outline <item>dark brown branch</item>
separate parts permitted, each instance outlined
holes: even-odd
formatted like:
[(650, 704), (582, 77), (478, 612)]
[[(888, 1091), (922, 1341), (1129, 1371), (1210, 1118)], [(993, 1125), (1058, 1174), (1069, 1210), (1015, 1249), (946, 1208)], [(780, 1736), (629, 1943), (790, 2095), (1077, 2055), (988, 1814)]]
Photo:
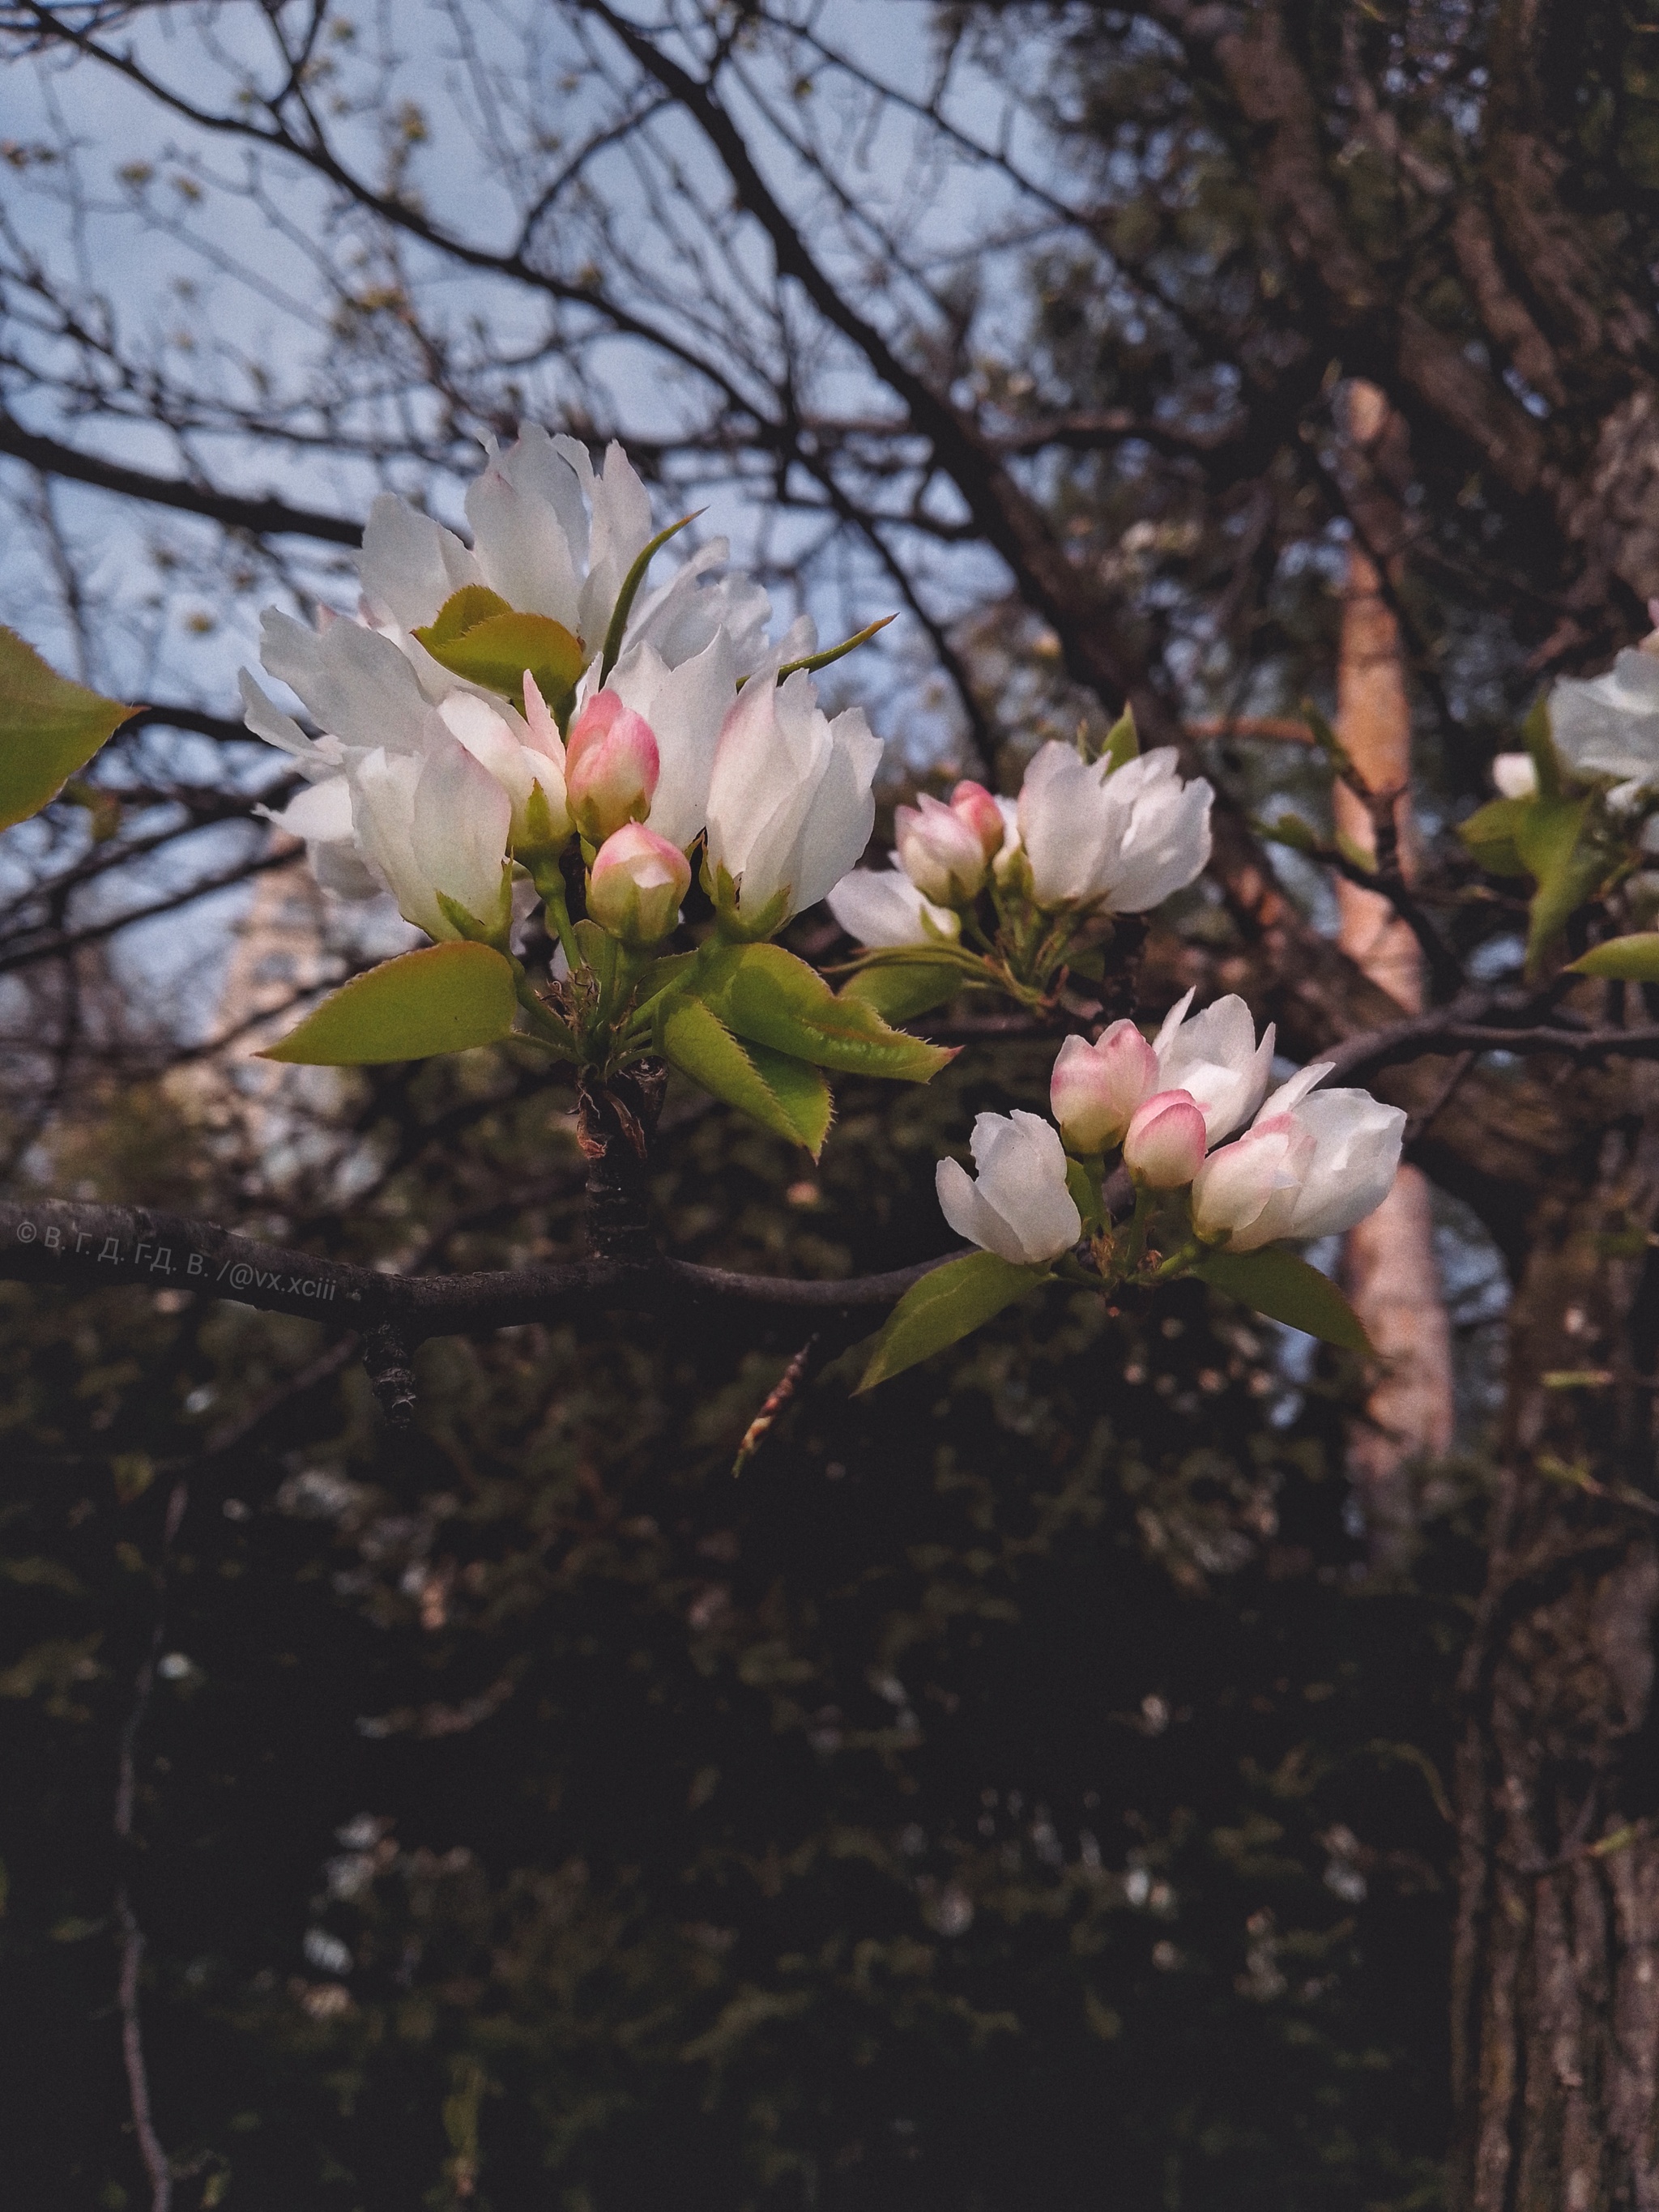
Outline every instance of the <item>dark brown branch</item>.
[(408, 1348), (431, 1336), (470, 1333), (599, 1310), (665, 1312), (721, 1309), (735, 1315), (807, 1312), (826, 1316), (887, 1307), (954, 1251), (904, 1269), (852, 1279), (817, 1280), (746, 1275), (666, 1258), (596, 1258), (507, 1271), (398, 1276), (238, 1237), (210, 1222), (137, 1208), (45, 1200), (34, 1203), (0, 1202), (0, 1279), (60, 1284), (78, 1289), (118, 1285), (192, 1289), (268, 1310), (319, 1319), (359, 1332), (389, 1326)]
[(362, 522), (291, 506), (276, 497), (245, 498), (176, 478), (131, 468), (26, 430), (8, 413), (0, 410), (0, 453), (22, 460), (51, 476), (78, 482), (120, 495), (192, 514), (228, 527), (259, 535), (301, 535), (356, 549), (362, 544)]

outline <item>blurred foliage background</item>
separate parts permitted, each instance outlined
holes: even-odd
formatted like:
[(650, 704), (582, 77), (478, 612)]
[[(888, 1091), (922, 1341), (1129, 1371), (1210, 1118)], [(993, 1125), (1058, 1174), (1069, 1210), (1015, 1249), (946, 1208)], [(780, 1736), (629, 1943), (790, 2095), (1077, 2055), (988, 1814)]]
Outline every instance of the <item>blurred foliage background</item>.
[[(112, 1993), (112, 1790), (141, 1669), (157, 1661), (136, 1748), (138, 1816), (128, 1874), (149, 1946), (144, 2040), (184, 2202), (271, 2207), (918, 2206), (1401, 2207), (1435, 2203), (1444, 2134), (1448, 1691), (1474, 1560), (1463, 1486), (1441, 1482), (1424, 1587), (1378, 1589), (1345, 1510), (1340, 1434), (1352, 1376), (1323, 1364), (1292, 1384), (1264, 1330), (1191, 1290), (1149, 1314), (1042, 1304), (863, 1400), (843, 1358), (820, 1370), (735, 1480), (736, 1443), (793, 1346), (755, 1350), (693, 1331), (636, 1342), (605, 1322), (426, 1346), (416, 1430), (397, 1436), (318, 1327), (156, 1293), (79, 1297), (4, 1289), (7, 1653), (0, 1684), (8, 2144), (18, 2202), (88, 2209), (143, 2203)], [(713, 1263), (829, 1273), (897, 1264), (933, 1238), (932, 1164), (977, 1108), (1040, 1101), (1047, 1048), (975, 1048), (924, 1092), (847, 1091), (821, 1170), (689, 1097), (671, 1100), (657, 1194), (674, 1249)], [(446, 1265), (513, 1265), (568, 1242), (581, 1177), (562, 1103), (477, 1054), (340, 1086), (324, 1158), (371, 1151), (379, 1178), (324, 1234), (327, 1249), (392, 1255), (435, 1219)], [(99, 1193), (228, 1210), (235, 1165), (160, 1095), (126, 1091), (64, 1140)]]

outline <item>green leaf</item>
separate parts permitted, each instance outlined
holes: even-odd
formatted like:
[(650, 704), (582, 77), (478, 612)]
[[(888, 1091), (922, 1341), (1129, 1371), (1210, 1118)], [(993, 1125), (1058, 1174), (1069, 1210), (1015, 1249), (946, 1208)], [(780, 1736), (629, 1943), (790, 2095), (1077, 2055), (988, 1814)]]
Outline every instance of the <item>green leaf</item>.
[(446, 600), (430, 625), (413, 631), (430, 653), (437, 643), (447, 644), (464, 635), (474, 625), (491, 617), (514, 611), (508, 601), (489, 587), (477, 583), (462, 587)]
[(1103, 1198), (1103, 1162), (1097, 1158), (1091, 1164), (1067, 1156), (1066, 1178), (1067, 1190), (1078, 1209), (1085, 1234), (1092, 1235), (1101, 1228), (1106, 1217)]
[(866, 1076), (925, 1082), (956, 1056), (954, 1049), (933, 1046), (890, 1027), (874, 1006), (858, 997), (836, 996), (822, 975), (782, 947), (770, 943), (726, 946), (703, 964), (694, 987), (696, 994), (737, 1036), (815, 1065)]
[(516, 611), (484, 586), (469, 585), (447, 600), (432, 624), (412, 632), (434, 659), (453, 672), (520, 703), (523, 698), (523, 676), (529, 672), (556, 719), (562, 720), (574, 699), (574, 688), (586, 663), (582, 641), (551, 617)]
[(258, 1056), (283, 1062), (342, 1066), (398, 1062), (471, 1048), (503, 1038), (512, 1031), (517, 1004), (513, 966), (501, 954), (482, 944), (456, 941), (411, 951), (356, 977), (328, 998), (283, 1040)]
[[(889, 615), (872, 623), (835, 646), (796, 660), (782, 664), (778, 672), (777, 680), (780, 684), (796, 672), (815, 672), (848, 655), (872, 639), (896, 618), (896, 615)], [(739, 679), (737, 688), (741, 690), (747, 678)]]
[(833, 1104), (827, 1082), (814, 1066), (735, 1036), (708, 1006), (693, 999), (676, 995), (665, 1003), (659, 1026), (659, 1049), (668, 1061), (716, 1097), (738, 1109), (767, 1129), (803, 1146), (817, 1159), (829, 1129)]
[(1352, 763), (1337, 732), (1320, 710), (1310, 701), (1304, 700), (1299, 714), (1309, 728), (1316, 744), (1325, 754), (1337, 775), (1352, 777), (1355, 773)]
[(858, 1390), (865, 1391), (966, 1336), (1051, 1274), (1047, 1264), (1018, 1265), (981, 1250), (952, 1261), (931, 1272), (903, 1295), (881, 1330)]
[(1532, 760), (1537, 777), (1539, 793), (1544, 799), (1557, 799), (1562, 794), (1563, 782), (1560, 761), (1553, 745), (1547, 694), (1540, 694), (1522, 723), (1521, 733), (1523, 744)]
[(1302, 817), (1293, 813), (1285, 813), (1272, 822), (1258, 825), (1261, 832), (1268, 840), (1311, 857), (1319, 857), (1324, 850), (1323, 843), (1317, 832)]
[(1532, 970), (1573, 913), (1590, 897), (1607, 871), (1607, 857), (1584, 833), (1591, 811), (1589, 800), (1541, 797), (1529, 803), (1515, 834), (1516, 852), (1537, 885), (1531, 902), (1527, 954), (1528, 971)]
[(60, 676), (20, 636), (0, 626), (0, 828), (7, 828), (40, 811), (94, 756), (134, 710)]
[(611, 614), (602, 647), (600, 668), (600, 684), (606, 680), (619, 654), (633, 605), (654, 554), (705, 510), (696, 510), (680, 518), (653, 538), (637, 556), (624, 579)]
[(1491, 874), (1509, 877), (1524, 876), (1529, 872), (1516, 843), (1520, 827), (1534, 800), (1528, 799), (1499, 799), (1486, 804), (1457, 827), (1457, 833), (1479, 866)]
[(919, 962), (875, 965), (854, 974), (842, 988), (840, 996), (870, 1006), (888, 1023), (897, 1024), (943, 1005), (957, 995), (965, 979), (954, 966)]
[(1281, 1248), (1267, 1247), (1252, 1253), (1214, 1253), (1193, 1267), (1192, 1273), (1272, 1319), (1297, 1328), (1324, 1342), (1365, 1354), (1372, 1348), (1359, 1320), (1336, 1285), (1298, 1256)]
[(1595, 947), (1570, 964), (1569, 972), (1604, 979), (1659, 984), (1659, 932), (1645, 932), (1611, 939)]
[(1132, 707), (1126, 704), (1123, 713), (1108, 732), (1100, 757), (1109, 774), (1139, 756), (1140, 748)]

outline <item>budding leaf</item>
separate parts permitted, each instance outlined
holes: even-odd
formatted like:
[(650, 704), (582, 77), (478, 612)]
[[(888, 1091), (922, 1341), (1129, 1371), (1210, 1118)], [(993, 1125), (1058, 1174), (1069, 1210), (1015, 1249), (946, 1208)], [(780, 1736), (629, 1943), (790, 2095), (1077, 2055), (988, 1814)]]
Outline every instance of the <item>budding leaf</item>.
[(1458, 826), (1457, 833), (1479, 866), (1486, 872), (1498, 876), (1517, 877), (1529, 873), (1526, 862), (1522, 859), (1516, 840), (1522, 824), (1534, 801), (1530, 799), (1499, 799), (1485, 805)]
[(881, 1330), (858, 1390), (865, 1391), (968, 1335), (1051, 1274), (1047, 1264), (1018, 1265), (988, 1252), (978, 1250), (933, 1270), (903, 1295)]
[(133, 710), (58, 675), (29, 645), (8, 629), (0, 626), (0, 828), (7, 828), (40, 811), (97, 752)]
[(1562, 766), (1554, 747), (1551, 728), (1547, 696), (1540, 694), (1522, 724), (1522, 743), (1534, 764), (1540, 794), (1546, 799), (1557, 799), (1562, 793)]
[(1100, 757), (1109, 774), (1139, 756), (1140, 748), (1132, 706), (1126, 704), (1124, 712), (1109, 732)]
[(1659, 932), (1645, 932), (1607, 940), (1571, 963), (1568, 971), (1602, 979), (1653, 983), (1659, 982)]
[(709, 1007), (693, 999), (675, 994), (666, 1003), (658, 1030), (661, 1056), (715, 1097), (742, 1111), (763, 1127), (805, 1147), (817, 1160), (829, 1129), (834, 1106), (827, 1082), (816, 1067), (734, 1035)]
[(728, 946), (704, 966), (696, 986), (697, 995), (738, 1036), (815, 1065), (867, 1076), (924, 1083), (957, 1055), (953, 1049), (933, 1046), (891, 1028), (874, 1006), (860, 997), (836, 996), (821, 975), (781, 946), (769, 943)]
[(368, 1065), (408, 1060), (463, 1050), (496, 1041), (511, 1033), (517, 1005), (513, 967), (502, 955), (483, 944), (455, 940), (409, 952), (356, 977), (328, 998), (283, 1040), (258, 1056), (275, 1060), (309, 1065)]
[(1298, 1256), (1282, 1249), (1270, 1247), (1248, 1253), (1216, 1252), (1194, 1266), (1192, 1273), (1263, 1315), (1339, 1347), (1366, 1354), (1373, 1350), (1361, 1322), (1336, 1285)]
[(964, 979), (955, 966), (917, 962), (878, 964), (858, 972), (844, 984), (839, 995), (870, 1006), (888, 1023), (896, 1024), (941, 1006), (956, 995)]
[(486, 586), (467, 586), (447, 600), (432, 623), (412, 633), (436, 661), (453, 672), (519, 703), (523, 699), (523, 676), (528, 671), (556, 719), (562, 720), (574, 701), (574, 689), (586, 663), (581, 641), (549, 616), (518, 611)]
[(1528, 804), (1516, 832), (1516, 851), (1536, 884), (1530, 908), (1527, 956), (1530, 972), (1574, 912), (1592, 896), (1607, 871), (1607, 856), (1586, 833), (1591, 808), (1589, 800), (1540, 797)]

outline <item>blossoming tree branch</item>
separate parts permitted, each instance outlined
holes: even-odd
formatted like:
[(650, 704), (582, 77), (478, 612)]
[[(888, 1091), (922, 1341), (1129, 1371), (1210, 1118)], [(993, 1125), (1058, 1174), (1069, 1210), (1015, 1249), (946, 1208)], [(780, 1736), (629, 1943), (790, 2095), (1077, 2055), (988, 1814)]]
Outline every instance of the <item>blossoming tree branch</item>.
[[(589, 1255), (508, 1274), (396, 1278), (264, 1247), (204, 1223), (64, 1201), (0, 1208), (0, 1272), (15, 1277), (167, 1278), (270, 1309), (330, 1316), (361, 1331), (371, 1370), (401, 1405), (410, 1348), (423, 1336), (532, 1318), (577, 1299), (658, 1310), (678, 1302), (884, 1319), (868, 1353), (865, 1388), (932, 1355), (1048, 1283), (1110, 1298), (1194, 1275), (1270, 1317), (1358, 1351), (1366, 1339), (1336, 1287), (1293, 1248), (1356, 1224), (1387, 1195), (1402, 1152), (1407, 1115), (1329, 1077), (1447, 1049), (1648, 1054), (1659, 1030), (1587, 1024), (1566, 1001), (1573, 977), (1659, 982), (1650, 856), (1659, 842), (1659, 657), (1629, 650), (1603, 678), (1560, 682), (1494, 770), (1498, 793), (1460, 832), (1480, 872), (1527, 885), (1528, 940), (1514, 975), (1342, 1047), (1336, 1058), (1288, 1072), (1239, 996), (1194, 1010), (1190, 991), (1151, 1033), (1136, 1017), (1136, 969), (1149, 915), (1206, 867), (1214, 793), (1166, 747), (1143, 753), (1127, 713), (1100, 750), (1045, 743), (1012, 795), (968, 781), (900, 809), (888, 864), (866, 866), (881, 747), (860, 708), (826, 716), (813, 678), (881, 625), (823, 651), (805, 617), (774, 640), (766, 592), (728, 568), (724, 540), (678, 557), (687, 516), (658, 528), (644, 484), (617, 445), (596, 471), (585, 446), (529, 424), (508, 449), (492, 449), (465, 501), (471, 544), (392, 495), (375, 501), (363, 537), (359, 606), (309, 626), (273, 609), (264, 617), (263, 666), (300, 702), (311, 731), (244, 672), (246, 720), (305, 780), (274, 826), (304, 840), (318, 881), (343, 900), (387, 894), (429, 943), (357, 975), (265, 1054), (289, 1063), (365, 1066), (509, 1043), (573, 1079), (589, 1178)], [(661, 1255), (649, 1224), (646, 1172), (669, 1069), (816, 1158), (830, 1134), (836, 1076), (926, 1083), (955, 1055), (910, 1028), (969, 993), (1058, 1037), (1049, 1114), (979, 1115), (968, 1139), (975, 1172), (951, 1157), (937, 1167), (941, 1222), (967, 1243), (890, 1276), (806, 1282), (725, 1274)], [(7, 632), (0, 806), (11, 823), (45, 805), (125, 720), (126, 709), (60, 678)], [(1370, 855), (1281, 817), (1267, 833), (1372, 884), (1421, 931), (1388, 836), (1392, 797), (1364, 790), (1330, 729), (1309, 717), (1334, 779), (1360, 795), (1379, 830)], [(822, 901), (857, 949), (833, 980), (776, 941), (786, 924)]]

